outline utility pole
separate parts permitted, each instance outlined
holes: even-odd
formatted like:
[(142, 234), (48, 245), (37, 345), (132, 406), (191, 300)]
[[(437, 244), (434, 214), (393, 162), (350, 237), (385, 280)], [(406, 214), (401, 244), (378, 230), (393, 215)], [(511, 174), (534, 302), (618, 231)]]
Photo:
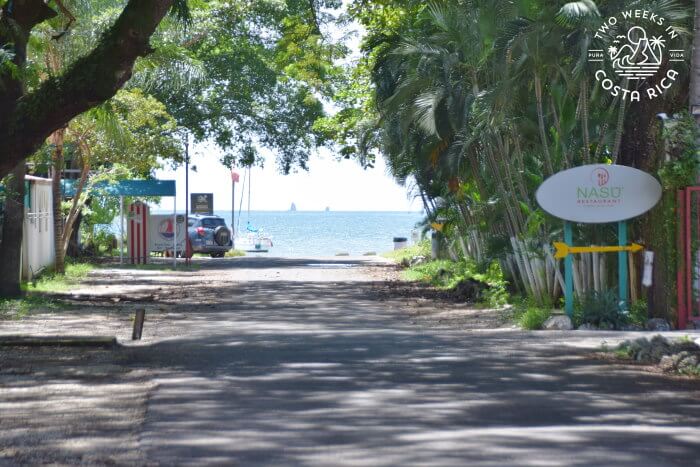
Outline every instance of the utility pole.
[(185, 214), (185, 252), (185, 258), (186, 265), (190, 266), (191, 247), (189, 237), (189, 223), (188, 219), (189, 213), (189, 135), (186, 131), (185, 136), (185, 169), (186, 173), (185, 180), (185, 189), (186, 193), (185, 200), (186, 205)]
[(239, 179), (239, 175), (235, 170), (231, 169), (232, 189), (232, 197), (231, 218), (232, 216), (231, 229), (232, 245), (235, 250), (235, 190), (235, 184)]

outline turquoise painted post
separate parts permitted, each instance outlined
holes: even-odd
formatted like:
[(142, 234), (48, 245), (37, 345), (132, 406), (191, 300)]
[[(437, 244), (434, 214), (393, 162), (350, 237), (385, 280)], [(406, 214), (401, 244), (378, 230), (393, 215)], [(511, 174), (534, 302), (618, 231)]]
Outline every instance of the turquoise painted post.
[[(569, 317), (573, 317), (574, 305), (573, 267), (573, 257), (571, 254), (566, 256), (565, 261), (565, 312)], [(571, 222), (565, 221), (564, 226), (564, 241), (569, 247), (573, 246), (573, 230)]]
[[(626, 308), (628, 299), (628, 260), (626, 251), (621, 251), (618, 253), (619, 279), (619, 298), (622, 303), (623, 309)], [(627, 222), (623, 221), (618, 223), (618, 246), (627, 246), (628, 241)]]

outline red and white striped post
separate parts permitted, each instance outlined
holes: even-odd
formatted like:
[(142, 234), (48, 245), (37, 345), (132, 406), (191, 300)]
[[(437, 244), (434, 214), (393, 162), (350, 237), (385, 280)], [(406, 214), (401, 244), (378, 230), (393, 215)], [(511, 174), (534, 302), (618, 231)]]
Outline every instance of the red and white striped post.
[(137, 200), (129, 206), (128, 220), (128, 253), (131, 264), (147, 264), (149, 255), (148, 233), (149, 206)]

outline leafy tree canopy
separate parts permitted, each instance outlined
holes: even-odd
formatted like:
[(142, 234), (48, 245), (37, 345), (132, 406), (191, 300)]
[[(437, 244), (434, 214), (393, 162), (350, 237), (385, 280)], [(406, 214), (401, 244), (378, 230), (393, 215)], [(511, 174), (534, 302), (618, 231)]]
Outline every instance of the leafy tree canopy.
[[(314, 128), (314, 123), (325, 114), (322, 99), (333, 94), (335, 83), (342, 77), (342, 69), (334, 63), (347, 53), (345, 47), (331, 40), (331, 31), (340, 20), (334, 10), (341, 5), (338, 0), (318, 1), (285, 1), (264, 0), (254, 2), (232, 1), (191, 2), (192, 23), (186, 28), (176, 26), (164, 29), (153, 41), (157, 48), (185, 58), (177, 67), (155, 66), (134, 81), (133, 85), (142, 86), (164, 102), (169, 112), (199, 140), (212, 139), (222, 151), (222, 160), (226, 166), (255, 164), (258, 145), (268, 148), (277, 153), (279, 167), (285, 173), (297, 167), (305, 168), (309, 153), (317, 146), (327, 142), (324, 134)], [(173, 89), (169, 82), (171, 76), (188, 75), (187, 69), (197, 71), (186, 85)]]

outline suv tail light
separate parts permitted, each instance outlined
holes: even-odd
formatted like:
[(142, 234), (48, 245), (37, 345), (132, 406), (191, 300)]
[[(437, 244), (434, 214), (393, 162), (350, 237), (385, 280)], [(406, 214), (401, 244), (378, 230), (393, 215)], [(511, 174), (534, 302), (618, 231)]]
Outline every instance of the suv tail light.
[(200, 226), (201, 227), (197, 227), (196, 231), (199, 236), (202, 237), (205, 235), (205, 230), (204, 228)]

